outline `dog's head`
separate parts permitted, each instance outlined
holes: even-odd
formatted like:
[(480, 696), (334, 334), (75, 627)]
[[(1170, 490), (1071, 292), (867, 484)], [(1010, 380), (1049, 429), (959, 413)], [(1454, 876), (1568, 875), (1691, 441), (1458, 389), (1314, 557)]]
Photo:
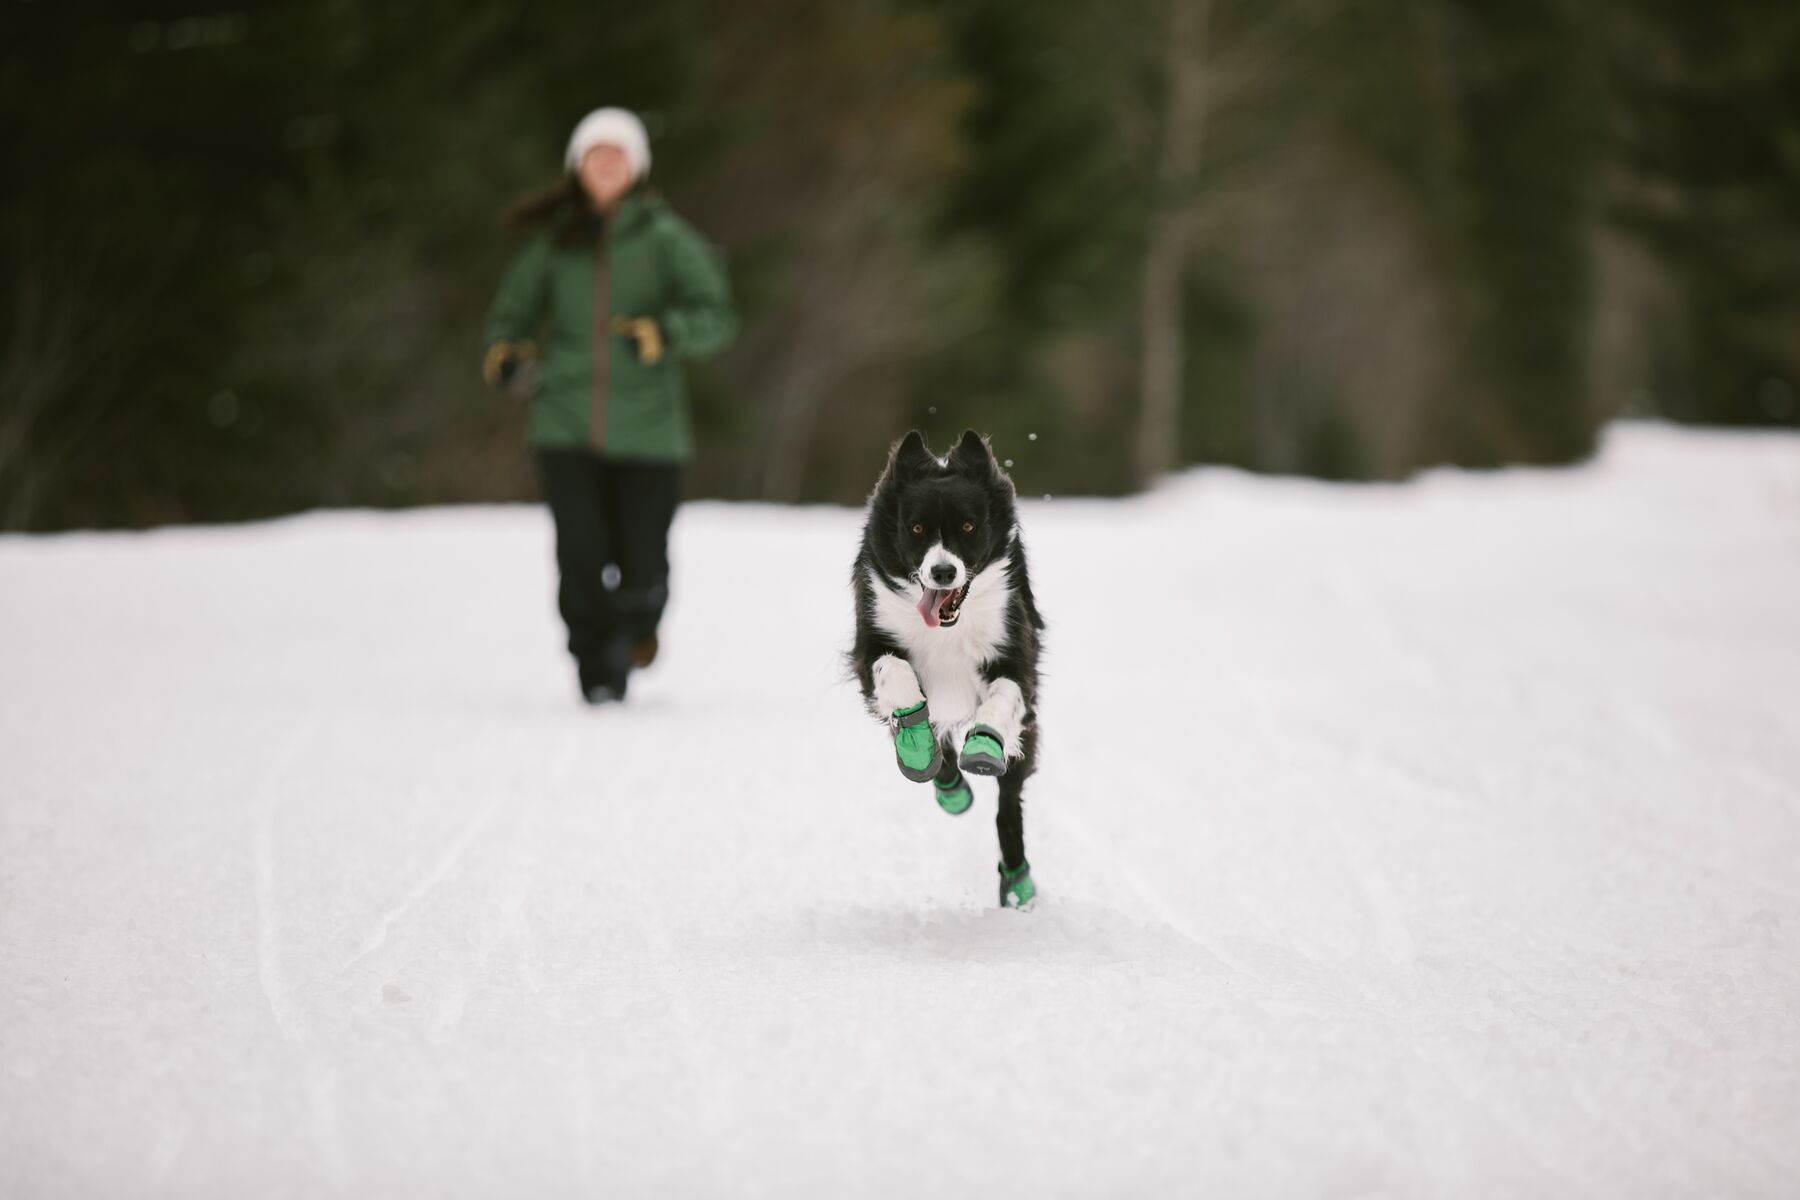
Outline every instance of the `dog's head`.
[(925, 626), (932, 628), (955, 626), (976, 576), (1005, 554), (1014, 524), (1013, 488), (984, 439), (969, 429), (950, 453), (941, 459), (931, 455), (920, 432), (911, 432), (895, 446), (872, 500), (869, 534), (877, 567), (895, 589), (917, 588), (917, 606)]

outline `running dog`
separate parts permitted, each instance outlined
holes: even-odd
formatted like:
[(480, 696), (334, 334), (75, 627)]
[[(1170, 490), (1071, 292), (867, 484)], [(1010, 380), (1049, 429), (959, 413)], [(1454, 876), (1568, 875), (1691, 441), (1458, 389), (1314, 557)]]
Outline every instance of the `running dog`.
[(974, 798), (966, 775), (998, 776), (999, 894), (1002, 907), (1025, 908), (1036, 895), (1023, 840), (1022, 789), (1036, 764), (1038, 663), (1043, 624), (1032, 593), (1017, 519), (1014, 486), (979, 433), (969, 429), (947, 456), (933, 457), (919, 431), (910, 432), (895, 446), (871, 497), (853, 576), (856, 634), (850, 658), (867, 706), (892, 733), (899, 770), (908, 780), (933, 782), (938, 805), (953, 816), (967, 812)]

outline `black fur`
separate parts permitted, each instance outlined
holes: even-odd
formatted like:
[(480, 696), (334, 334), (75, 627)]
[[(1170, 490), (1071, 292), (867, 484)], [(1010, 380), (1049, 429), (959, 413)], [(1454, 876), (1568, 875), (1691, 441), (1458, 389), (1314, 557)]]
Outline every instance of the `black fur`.
[[(1022, 787), (1036, 767), (1038, 666), (1043, 623), (1029, 581), (1024, 548), (1018, 537), (1014, 488), (981, 436), (969, 429), (942, 465), (927, 450), (923, 436), (915, 430), (896, 444), (871, 497), (861, 545), (853, 570), (857, 636), (849, 658), (871, 713), (885, 723), (891, 714), (875, 711), (873, 666), (885, 654), (914, 664), (907, 648), (875, 621), (876, 587), (909, 596), (925, 554), (938, 541), (965, 563), (971, 581), (992, 564), (1003, 561), (1011, 592), (1004, 614), (1004, 633), (990, 653), (968, 663), (968, 669), (987, 683), (1004, 677), (1016, 683), (1026, 707), (1018, 751), (999, 780), (998, 833), (1003, 863), (1012, 870), (1025, 860)], [(961, 747), (951, 743), (953, 730), (940, 731), (947, 764), (954, 764)], [(921, 618), (918, 637), (948, 636), (949, 629), (926, 629)], [(955, 779), (953, 765), (939, 779)]]

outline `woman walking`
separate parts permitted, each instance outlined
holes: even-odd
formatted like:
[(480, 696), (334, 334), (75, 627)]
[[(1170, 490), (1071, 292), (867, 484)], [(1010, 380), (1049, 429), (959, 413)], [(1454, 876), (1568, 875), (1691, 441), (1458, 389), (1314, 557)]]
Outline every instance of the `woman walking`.
[(484, 376), (492, 386), (528, 389), (532, 396), (527, 435), (555, 526), (560, 606), (583, 697), (594, 704), (623, 699), (630, 670), (648, 665), (657, 653), (657, 628), (668, 597), (667, 537), (679, 496), (681, 469), (693, 453), (683, 362), (710, 356), (729, 343), (737, 324), (724, 271), (713, 249), (646, 186), (651, 157), (645, 130), (634, 113), (603, 107), (580, 121), (567, 146), (565, 179), (552, 190), (518, 202), (508, 214), (514, 223), (536, 228), (505, 273), (487, 322)]

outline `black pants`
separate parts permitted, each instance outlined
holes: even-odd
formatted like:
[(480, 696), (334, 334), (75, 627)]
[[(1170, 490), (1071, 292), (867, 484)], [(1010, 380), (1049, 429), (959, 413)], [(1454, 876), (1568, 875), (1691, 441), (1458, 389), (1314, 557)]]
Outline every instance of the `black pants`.
[(667, 536), (679, 498), (680, 466), (672, 464), (604, 460), (585, 450), (541, 449), (535, 455), (542, 488), (554, 520), (559, 574), (559, 607), (568, 630), (568, 648), (578, 664), (583, 688), (623, 679), (632, 649), (655, 633), (668, 599)]

